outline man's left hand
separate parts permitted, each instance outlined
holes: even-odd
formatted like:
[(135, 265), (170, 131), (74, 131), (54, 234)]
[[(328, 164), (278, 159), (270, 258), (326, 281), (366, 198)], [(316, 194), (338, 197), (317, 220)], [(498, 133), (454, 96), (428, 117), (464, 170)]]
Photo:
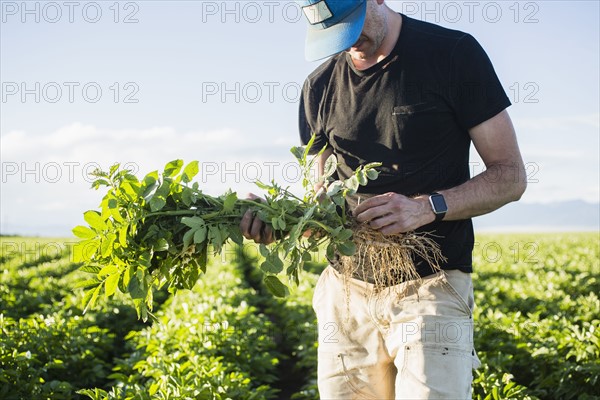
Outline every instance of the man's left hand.
[(423, 196), (415, 198), (410, 198), (397, 193), (389, 193), (375, 196), (368, 199), (358, 205), (353, 212), (354, 217), (361, 223), (368, 223), (370, 227), (383, 233), (389, 235), (399, 233), (404, 233), (435, 221), (435, 216), (432, 210), (427, 197)]

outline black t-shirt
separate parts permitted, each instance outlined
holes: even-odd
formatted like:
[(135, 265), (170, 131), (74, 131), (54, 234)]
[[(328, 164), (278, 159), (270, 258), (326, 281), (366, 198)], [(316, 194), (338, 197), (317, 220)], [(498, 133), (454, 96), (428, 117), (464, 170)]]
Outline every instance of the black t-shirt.
[[(496, 115), (509, 106), (510, 102), (485, 51), (471, 35), (407, 17), (402, 15), (403, 21), (400, 36), (391, 54), (379, 63), (366, 70), (357, 71), (346, 51), (334, 56), (317, 68), (305, 81), (300, 104), (299, 120), (301, 141), (306, 144), (313, 133), (317, 136), (312, 150), (318, 151), (325, 145), (331, 146), (338, 159), (338, 176), (343, 179), (349, 177), (357, 167), (369, 162), (382, 162), (380, 178), (359, 189), (358, 195), (363, 199), (371, 195), (394, 192), (409, 196), (427, 194), (459, 185), (470, 179), (469, 162), (469, 150), (471, 142), (468, 130)], [(460, 269), (467, 272), (472, 271), (473, 229), (471, 219), (435, 222), (417, 230), (433, 233), (447, 261), (442, 267), (446, 269)], [(431, 268), (417, 259), (418, 272), (424, 276), (431, 273)], [(349, 198), (349, 207), (355, 207), (356, 198)]]

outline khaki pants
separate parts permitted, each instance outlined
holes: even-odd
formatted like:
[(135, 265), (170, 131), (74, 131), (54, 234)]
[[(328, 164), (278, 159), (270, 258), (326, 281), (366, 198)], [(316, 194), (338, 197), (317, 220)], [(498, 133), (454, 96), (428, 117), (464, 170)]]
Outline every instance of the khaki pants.
[(351, 278), (345, 283), (339, 272), (330, 266), (324, 270), (317, 283), (313, 298), (313, 307), (317, 315), (319, 328), (318, 339), (318, 387), (322, 400), (344, 399), (471, 399), (472, 369), (480, 365), (473, 347), (473, 293), (471, 275), (458, 271), (444, 271), (422, 279), (422, 283), (406, 282), (374, 295), (371, 284)]

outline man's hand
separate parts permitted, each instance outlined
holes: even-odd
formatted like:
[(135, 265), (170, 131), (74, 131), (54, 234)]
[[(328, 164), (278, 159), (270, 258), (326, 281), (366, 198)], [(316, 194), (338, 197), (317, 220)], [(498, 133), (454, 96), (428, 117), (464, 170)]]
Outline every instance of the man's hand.
[(387, 193), (372, 197), (360, 203), (352, 213), (358, 221), (362, 223), (368, 223), (370, 227), (383, 233), (389, 235), (399, 233), (404, 233), (435, 221), (435, 217), (428, 200), (427, 196), (422, 196), (415, 198), (410, 198), (397, 193)]
[[(246, 239), (253, 240), (257, 243), (268, 244), (274, 242), (273, 230), (272, 230), (271, 226), (265, 223), (261, 220), (249, 209), (243, 216), (240, 225), (240, 229), (242, 234)], [(262, 201), (262, 199), (255, 195), (250, 193), (247, 197), (248, 200)]]

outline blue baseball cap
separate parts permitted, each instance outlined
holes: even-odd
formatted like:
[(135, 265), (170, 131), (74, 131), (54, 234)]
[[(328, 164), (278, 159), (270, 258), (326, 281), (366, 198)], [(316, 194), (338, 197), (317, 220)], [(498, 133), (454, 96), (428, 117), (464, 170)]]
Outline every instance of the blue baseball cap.
[(367, 0), (296, 0), (303, 12), (309, 23), (305, 48), (305, 56), (308, 61), (315, 61), (338, 53), (351, 47), (359, 38), (362, 31), (365, 19), (367, 6)]

